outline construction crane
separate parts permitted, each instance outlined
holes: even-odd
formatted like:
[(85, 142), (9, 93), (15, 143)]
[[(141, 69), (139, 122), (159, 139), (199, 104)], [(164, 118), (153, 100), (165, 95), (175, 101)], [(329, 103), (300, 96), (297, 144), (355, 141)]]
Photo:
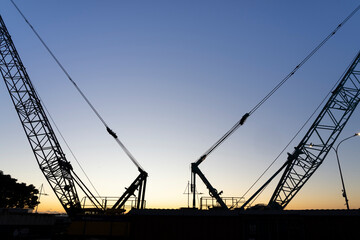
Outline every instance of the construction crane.
[(308, 131), (292, 153), (288, 153), (288, 159), (277, 172), (264, 184), (242, 205), (241, 209), (243, 209), (284, 169), (282, 176), (268, 204), (271, 208), (278, 209), (284, 209), (301, 189), (323, 162), (330, 150), (360, 101), (360, 68), (359, 64), (360, 58), (360, 51), (348, 68), (328, 100)]
[[(143, 169), (139, 168), (140, 174), (125, 192), (111, 209), (107, 209), (91, 192), (76, 174), (61, 147), (46, 115), (37, 93), (32, 84), (8, 31), (1, 16), (0, 17), (0, 71), (13, 103), (36, 159), (40, 168), (62, 206), (70, 217), (86, 213), (104, 213), (108, 211), (121, 213), (126, 201), (138, 191), (138, 195), (136, 208), (144, 208), (146, 181), (148, 175)], [(81, 191), (92, 202), (91, 207), (87, 208), (81, 206), (78, 191)], [(112, 137), (117, 138), (116, 134), (112, 132)]]
[[(208, 188), (210, 196), (216, 199), (217, 203), (219, 204), (222, 209), (228, 209), (227, 205), (220, 196), (222, 193), (222, 191), (219, 192), (213, 187), (199, 168), (199, 165), (218, 147), (231, 135), (241, 126), (245, 123), (245, 121), (267, 101), (278, 89), (300, 69), (332, 36), (334, 36), (339, 29), (360, 9), (360, 4), (356, 9), (349, 14), (323, 41), (316, 46), (294, 69), (273, 88), (258, 104), (249, 111), (243, 115), (241, 119), (212, 146), (195, 162), (191, 163), (191, 191), (193, 194), (193, 208), (197, 207), (196, 206), (196, 176), (199, 176), (206, 186)], [(329, 150), (326, 148), (327, 151), (319, 150), (323, 154), (318, 156), (321, 163)], [(293, 155), (288, 158), (298, 158), (301, 151), (300, 149), (295, 151)], [(295, 169), (294, 172), (290, 171), (289, 175), (294, 175), (292, 180), (298, 181), (295, 179), (298, 177)], [(280, 187), (280, 182), (277, 189), (282, 193), (286, 195), (284, 188)], [(339, 133), (334, 133), (331, 137), (336, 139)], [(274, 194), (273, 198), (280, 198), (279, 194)], [(303, 184), (303, 182), (295, 188), (296, 189)], [(291, 190), (291, 194), (292, 196), (295, 192)], [(292, 200), (290, 195), (290, 198), (286, 197), (286, 199)], [(284, 175), (284, 179), (288, 179)], [(333, 114), (332, 112), (327, 114)], [(290, 182), (285, 184), (291, 184)], [(232, 205), (231, 208), (235, 208)], [(319, 125), (320, 128), (323, 127)], [(331, 142), (330, 149), (332, 145)], [(302, 170), (306, 172), (308, 171)]]

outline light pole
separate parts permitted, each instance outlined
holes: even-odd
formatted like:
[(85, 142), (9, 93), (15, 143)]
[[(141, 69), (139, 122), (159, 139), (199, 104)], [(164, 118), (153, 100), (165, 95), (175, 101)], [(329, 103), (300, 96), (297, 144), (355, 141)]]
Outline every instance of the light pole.
[(337, 148), (333, 148), (335, 151), (338, 165), (341, 179), (343, 189), (342, 190), (343, 194), (342, 194), (345, 199), (346, 204), (348, 211), (349, 209), (348, 199), (347, 196), (346, 191), (342, 174), (339, 158), (338, 153), (338, 149), (341, 143), (342, 143), (347, 140), (356, 136), (360, 136), (360, 131), (359, 133), (355, 133), (355, 134), (340, 141), (336, 147)]

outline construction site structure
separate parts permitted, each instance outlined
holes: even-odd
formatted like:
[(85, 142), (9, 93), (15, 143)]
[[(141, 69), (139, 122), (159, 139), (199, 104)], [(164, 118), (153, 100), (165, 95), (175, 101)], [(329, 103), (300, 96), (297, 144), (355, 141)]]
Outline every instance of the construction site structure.
[(200, 170), (198, 166), (202, 163), (209, 153), (219, 146), (220, 141), (222, 141), (226, 138), (240, 126), (242, 125), (248, 116), (245, 114), (239, 122), (231, 129), (198, 160), (191, 165), (192, 176), (191, 181), (192, 182), (191, 189), (193, 193), (193, 207), (196, 207), (195, 197), (196, 191), (196, 176), (199, 176), (209, 190), (209, 195), (216, 200), (218, 206), (223, 209), (245, 209), (263, 190), (276, 176), (284, 170), (283, 174), (268, 204), (269, 208), (281, 209), (285, 208), (311, 177), (323, 162), (360, 101), (360, 68), (359, 64), (360, 58), (360, 51), (358, 53), (344, 74), (321, 111), (303, 138), (295, 149), (293, 153), (289, 153), (286, 161), (266, 183), (261, 186), (241, 207), (238, 207), (238, 202), (230, 206), (226, 204), (221, 196), (222, 191), (218, 192), (210, 183), (205, 176)]
[[(61, 147), (43, 107), (36, 91), (27, 73), (3, 20), (0, 15), (0, 71), (24, 130), (33, 152), (40, 168), (59, 201), (69, 216), (75, 216), (87, 213), (116, 213), (118, 214), (123, 212), (126, 201), (138, 191), (137, 201), (134, 207), (141, 209), (145, 207), (145, 195), (146, 181), (148, 174), (143, 170), (139, 168), (140, 174), (131, 185), (127, 188), (125, 192), (112, 207), (105, 206), (101, 200), (101, 197), (95, 196), (83, 182), (74, 171), (72, 166), (66, 158), (65, 154)], [(79, 197), (79, 190), (92, 203), (86, 209), (81, 205)]]

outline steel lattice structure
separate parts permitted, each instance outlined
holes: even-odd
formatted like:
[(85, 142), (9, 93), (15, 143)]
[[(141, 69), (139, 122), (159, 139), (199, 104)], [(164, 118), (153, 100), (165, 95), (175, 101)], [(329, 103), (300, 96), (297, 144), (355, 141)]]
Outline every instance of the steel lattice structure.
[[(107, 212), (117, 214), (124, 212), (123, 208), (126, 202), (131, 196), (135, 196), (135, 192), (138, 191), (138, 198), (136, 207), (141, 209), (145, 207), (145, 194), (146, 182), (148, 174), (139, 167), (140, 174), (110, 210), (104, 205), (99, 202), (98, 197), (95, 197), (76, 174), (73, 169), (70, 163), (66, 158), (42, 106), (39, 98), (34, 88), (18, 54), (10, 35), (0, 15), (0, 70), (16, 110), (39, 166), (63, 207), (70, 217), (74, 217), (80, 214), (87, 213), (103, 213)], [(80, 204), (78, 192), (76, 187), (78, 187), (87, 199), (91, 201), (91, 206), (86, 208)], [(110, 134), (118, 141), (116, 134), (107, 128)]]
[[(40, 168), (64, 208), (69, 215), (74, 215), (82, 211), (75, 183), (79, 184), (83, 184), (72, 171), (72, 167), (65, 157), (65, 155), (56, 137), (35, 90), (25, 69), (4, 23), (0, 15), (0, 69), (1, 73), (27, 137)], [(81, 186), (82, 190), (89, 191), (85, 186)]]
[(285, 208), (288, 204), (304, 185), (323, 162), (343, 128), (354, 111), (360, 100), (360, 66), (358, 66), (360, 59), (360, 51), (344, 75), (336, 88), (320, 113), (306, 134), (293, 153), (289, 154), (284, 172), (270, 200), (269, 205), (276, 208)]

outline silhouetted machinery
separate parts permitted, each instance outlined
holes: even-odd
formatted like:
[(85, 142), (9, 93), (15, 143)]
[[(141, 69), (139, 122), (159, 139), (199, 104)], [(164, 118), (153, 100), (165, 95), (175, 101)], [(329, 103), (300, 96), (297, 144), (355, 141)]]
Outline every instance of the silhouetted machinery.
[[(304, 137), (295, 149), (294, 153), (288, 154), (287, 160), (275, 174), (241, 206), (241, 210), (245, 208), (280, 172), (284, 170), (283, 174), (268, 204), (270, 208), (281, 209), (286, 207), (323, 162), (347, 122), (354, 111), (360, 100), (360, 68), (358, 64), (360, 60), (360, 52), (359, 52), (338, 84), (320, 113)], [(227, 138), (240, 126), (241, 126), (249, 115), (245, 114), (239, 122), (238, 122), (196, 162), (192, 163), (191, 168), (192, 173), (191, 184), (191, 190), (193, 194), (193, 207), (195, 207), (196, 191), (195, 186), (197, 174), (209, 190), (210, 196), (214, 197), (222, 209), (229, 209), (220, 196), (222, 192), (218, 192), (205, 177), (198, 167), (201, 162)], [(231, 206), (230, 208), (235, 208), (235, 206)]]
[[(348, 68), (346, 72), (321, 111), (304, 137), (292, 153), (288, 155), (287, 161), (285, 163), (274, 176), (272, 176), (258, 192), (259, 192), (281, 171), (285, 169), (281, 178), (270, 200), (268, 205), (273, 208), (278, 208), (282, 209), (286, 207), (323, 162), (338, 137), (360, 101), (360, 66), (358, 65), (360, 60), (360, 51)], [(254, 197), (253, 196), (245, 203), (243, 207)]]
[[(56, 137), (35, 90), (22, 63), (4, 23), (0, 15), (0, 70), (31, 147), (41, 170), (67, 213), (71, 216), (88, 213), (120, 212), (128, 199), (138, 190), (136, 208), (140, 209), (144, 208), (144, 201), (147, 174), (135, 160), (131, 158), (138, 168), (140, 174), (125, 192), (110, 209), (98, 200), (78, 177), (66, 157)], [(287, 160), (279, 170), (251, 197), (242, 205), (241, 209), (245, 208), (279, 173), (284, 172), (268, 204), (271, 208), (282, 209), (286, 207), (323, 162), (341, 132), (360, 101), (360, 70), (358, 64), (360, 60), (360, 52), (359, 52), (338, 84), (320, 113), (293, 153), (289, 154)], [(198, 167), (208, 156), (212, 152), (244, 123), (254, 109), (242, 117), (229, 131), (195, 162), (191, 164), (191, 191), (193, 195), (193, 207), (196, 208), (196, 176), (200, 177), (210, 192), (210, 196), (215, 198), (222, 209), (236, 208), (234, 206), (228, 206), (220, 196), (222, 191), (218, 192), (209, 182)], [(88, 208), (81, 206), (78, 191), (82, 191), (85, 196), (91, 201), (92, 206)], [(122, 145), (113, 131), (107, 127), (107, 131)], [(289, 76), (299, 69), (299, 64)]]
[[(1, 73), (25, 132), (39, 166), (58, 199), (67, 213), (70, 217), (87, 213), (122, 213), (126, 201), (138, 191), (137, 201), (135, 207), (139, 209), (144, 209), (146, 180), (148, 175), (141, 167), (138, 168), (140, 173), (133, 183), (127, 188), (125, 192), (111, 208), (109, 208), (95, 196), (91, 192), (85, 185), (74, 171), (70, 163), (66, 158), (48, 119), (36, 92), (32, 84), (24, 66), (15, 48), (14, 43), (0, 15), (0, 69)], [(78, 191), (81, 191), (91, 202), (91, 207), (86, 207), (82, 206), (79, 198)], [(113, 137), (117, 138), (116, 134), (109, 129), (106, 130), (111, 131)]]

